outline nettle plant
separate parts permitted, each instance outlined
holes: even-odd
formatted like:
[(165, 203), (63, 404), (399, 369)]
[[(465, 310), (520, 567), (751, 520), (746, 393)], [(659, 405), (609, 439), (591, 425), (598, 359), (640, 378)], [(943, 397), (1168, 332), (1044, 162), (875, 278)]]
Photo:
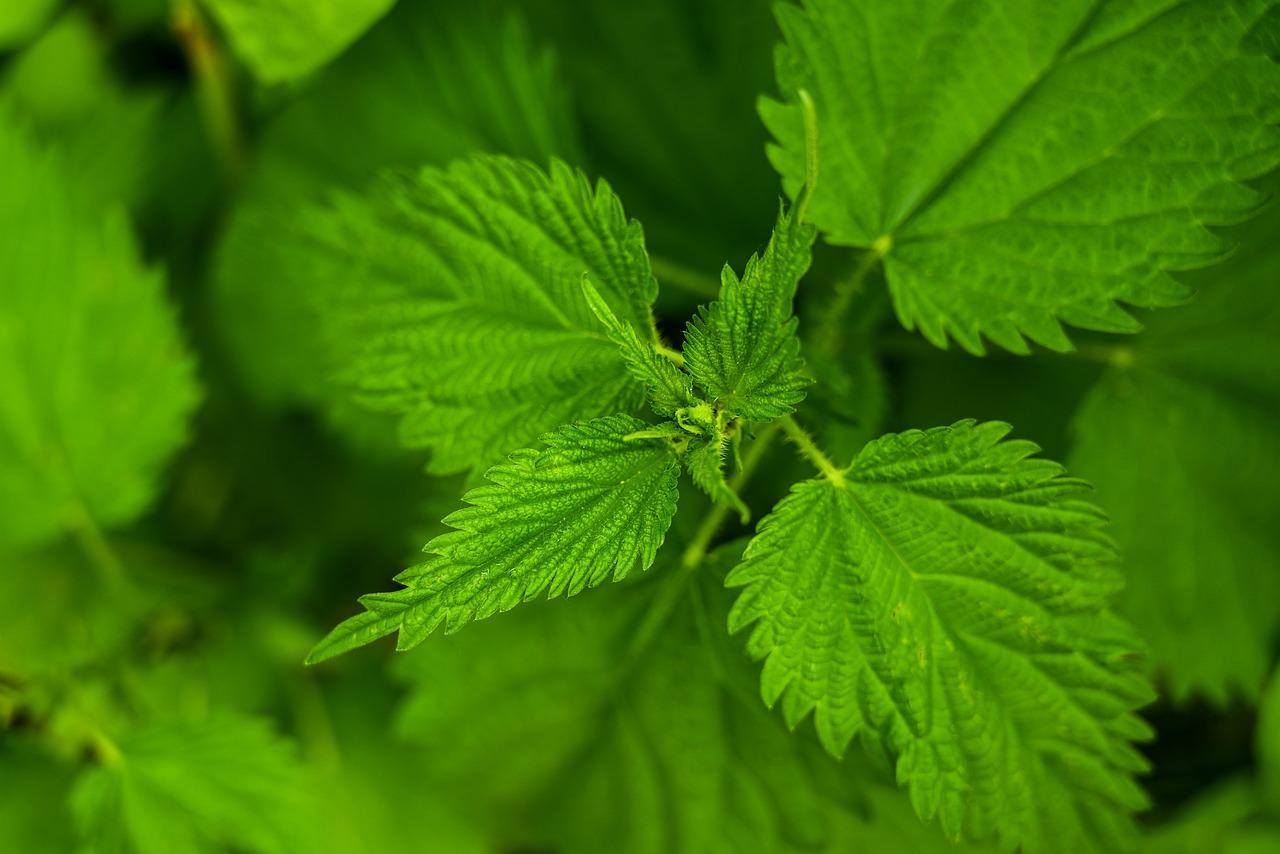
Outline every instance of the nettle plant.
[[(687, 322), (681, 347), (663, 338), (653, 316), (658, 287), (641, 233), (611, 189), (556, 161), (549, 169), (492, 155), (383, 179), (370, 194), (341, 197), (308, 225), (351, 259), (351, 284), (324, 306), (328, 332), (350, 352), (343, 373), (365, 401), (400, 414), (407, 444), (432, 448), (434, 470), (484, 472), (394, 592), (363, 596), (365, 611), (334, 628), (309, 657), (319, 662), (396, 632), (401, 650), (542, 596), (568, 596), (660, 566), (662, 583), (623, 585), (618, 595), (645, 598), (630, 629), (632, 652), (659, 641), (683, 597), (708, 596), (702, 576), (721, 565), (735, 600), (715, 632), (746, 632), (748, 654), (761, 662), (760, 692), (793, 729), (810, 716), (823, 748), (841, 758), (857, 736), (873, 757), (887, 757), (921, 819), (936, 820), (949, 837), (1031, 849), (1082, 850), (1123, 844), (1146, 797), (1134, 778), (1148, 766), (1135, 746), (1152, 732), (1135, 711), (1154, 698), (1139, 638), (1108, 604), (1123, 583), (1105, 518), (1082, 483), (1001, 424), (970, 421), (880, 436), (851, 458), (830, 455), (803, 425), (816, 378), (840, 391), (853, 382), (836, 346), (855, 326), (857, 296), (882, 275), (901, 324), (941, 348), (1074, 351), (1064, 325), (1117, 334), (1140, 329), (1121, 304), (1150, 308), (1186, 303), (1192, 291), (1169, 273), (1217, 261), (1230, 246), (1206, 227), (1245, 219), (1262, 199), (1242, 182), (1277, 165), (1280, 75), (1264, 49), (1275, 20), (1266, 2), (1106, 3), (861, 3), (812, 0), (778, 8), (785, 41), (776, 58), (781, 96), (761, 102), (761, 115), (776, 141), (769, 153), (788, 194), (766, 246), (738, 272), (725, 266), (718, 297)], [(731, 524), (751, 517), (742, 489), (783, 438), (816, 470), (776, 503), (745, 546), (729, 539)], [(818, 237), (861, 253), (805, 330), (792, 309)], [(712, 502), (683, 498), (691, 519), (676, 555), (661, 552), (677, 514), (682, 471)], [(663, 697), (666, 704), (696, 703), (692, 692)]]

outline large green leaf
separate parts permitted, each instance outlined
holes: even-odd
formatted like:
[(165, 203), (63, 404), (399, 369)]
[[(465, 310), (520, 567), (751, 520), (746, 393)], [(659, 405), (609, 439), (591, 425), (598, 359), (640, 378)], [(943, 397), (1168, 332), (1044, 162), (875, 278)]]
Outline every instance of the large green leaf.
[(1006, 424), (962, 422), (951, 427), (889, 435), (869, 444), (840, 478), (802, 482), (767, 518), (727, 583), (744, 588), (730, 616), (731, 630), (754, 624), (747, 649), (765, 661), (761, 686), (767, 704), (778, 702), (792, 727), (812, 711), (818, 734), (830, 752), (842, 754), (855, 733), (874, 739), (896, 760), (897, 776), (923, 818), (938, 817), (948, 837), (978, 840), (993, 838), (1025, 850), (1089, 850), (1116, 845), (1132, 833), (1130, 814), (1146, 802), (1132, 775), (1147, 765), (1129, 741), (1149, 733), (1132, 711), (1152, 696), (1132, 658), (1137, 643), (1125, 625), (1106, 611), (1108, 597), (1120, 584), (1101, 512), (1081, 498), (1083, 483), (1064, 477), (1057, 463), (1027, 458), (1038, 449), (1027, 441), (1004, 441)]
[(1280, 618), (1280, 533), (1274, 523), (1280, 512), (1280, 361), (1274, 356), (1280, 336), (1280, 258), (1273, 252), (1280, 211), (1251, 223), (1239, 254), (1199, 279), (1200, 292), (1190, 306), (1152, 316), (1148, 329), (1129, 346), (1097, 345), (1112, 363), (1076, 413), (1072, 467), (1097, 485), (1099, 499), (1112, 517), (1129, 579), (1119, 606), (1144, 635), (1176, 698), (1197, 690), (1220, 702), (1237, 693), (1255, 698), (1271, 665)]
[(637, 409), (644, 393), (581, 287), (585, 273), (619, 321), (650, 330), (649, 306), (656, 294), (639, 224), (627, 219), (617, 198), (603, 181), (593, 188), (584, 176), (555, 161), (548, 175), (526, 162), (494, 157), (475, 157), (444, 170), (426, 169), (416, 177), (384, 181), (369, 200), (345, 200), (315, 222), (316, 239), (346, 260), (347, 286), (318, 307), (336, 345), (352, 353), (342, 373), (365, 402), (401, 415), (401, 439), (410, 446), (433, 448), (432, 471), (447, 473), (488, 466), (547, 431), (572, 420)]
[(350, 437), (366, 436), (369, 418), (351, 404), (348, 391), (332, 381), (336, 365), (343, 363), (349, 351), (326, 340), (314, 311), (319, 298), (347, 285), (348, 252), (324, 252), (298, 213), (326, 200), (335, 189), (364, 190), (382, 169), (442, 165), (477, 152), (505, 153), (545, 163), (553, 154), (578, 163), (566, 89), (552, 55), (533, 41), (519, 20), (495, 15), (491, 3), (461, 0), (402, 4), (339, 60), (324, 70), (261, 131), (253, 168), (231, 217), (214, 265), (213, 305), (217, 332), (255, 397), (276, 404), (301, 403), (321, 410)]
[(769, 153), (793, 195), (803, 180), (803, 130), (796, 90), (807, 89), (818, 105), (821, 176), (810, 215), (833, 243), (881, 251), (899, 319), (941, 347), (950, 336), (971, 353), (983, 353), (983, 336), (1012, 351), (1026, 352), (1026, 338), (1059, 350), (1071, 348), (1059, 322), (1103, 331), (1134, 332), (1139, 326), (1117, 303), (1162, 307), (1183, 301), (1189, 292), (1167, 272), (1206, 265), (1230, 248), (1203, 226), (1231, 222), (1254, 211), (1261, 199), (1237, 181), (1259, 175), (1279, 162), (1280, 67), (1246, 42), (1273, 0), (1075, 0), (1047, 4), (1033, 0), (808, 0), (778, 8), (785, 41), (776, 69), (784, 101), (763, 101), (762, 116), (779, 143)]
[(192, 364), (164, 290), (164, 276), (141, 262), (126, 220), (120, 211), (103, 212), (85, 200), (55, 155), (42, 152), (0, 112), (0, 266), (5, 281), (0, 291), (0, 507), (0, 546), (27, 545), (51, 539), (66, 527), (84, 527), (87, 517), (100, 527), (131, 523), (152, 502), (163, 464), (185, 439), (188, 418), (198, 398)]
[(396, 577), (406, 587), (395, 592), (361, 597), (367, 611), (339, 625), (311, 652), (310, 662), (325, 660), (399, 630), (399, 649), (415, 647), (442, 624), (448, 632), (543, 595), (568, 597), (610, 579), (624, 579), (634, 568), (647, 569), (652, 563), (675, 513), (679, 463), (669, 444), (660, 440), (630, 441), (625, 437), (647, 425), (629, 416), (615, 415), (561, 428), (542, 437), (543, 448), (516, 451), (507, 462), (487, 471), (488, 484), (469, 491), (463, 499), (468, 505), (444, 520), (454, 530), (435, 538), (423, 548), (432, 557)]

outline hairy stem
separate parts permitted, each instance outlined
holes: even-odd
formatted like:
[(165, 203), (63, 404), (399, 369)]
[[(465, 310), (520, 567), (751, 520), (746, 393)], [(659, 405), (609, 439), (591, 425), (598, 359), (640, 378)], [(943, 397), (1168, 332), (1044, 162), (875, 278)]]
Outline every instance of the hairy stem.
[(706, 299), (713, 299), (718, 296), (720, 287), (718, 280), (673, 260), (651, 254), (650, 259), (651, 268), (655, 276), (662, 285), (669, 285)]
[(780, 423), (788, 439), (798, 447), (802, 455), (820, 471), (823, 476), (837, 486), (843, 486), (845, 482), (844, 472), (837, 467), (833, 462), (817, 445), (812, 438), (795, 420), (792, 416), (788, 415), (780, 419)]
[[(689, 572), (697, 568), (701, 563), (720, 530), (731, 514), (733, 509), (723, 504), (715, 504), (696, 532), (681, 557), (681, 571)], [(750, 479), (768, 451), (780, 428), (779, 424), (775, 422), (767, 427), (749, 447), (743, 459), (742, 467), (729, 482), (729, 486), (735, 493), (740, 492)]]
[[(628, 648), (627, 661), (632, 663), (640, 657), (670, 616), (688, 582), (702, 563), (723, 526), (731, 516), (732, 508), (716, 503), (699, 526), (682, 555), (680, 564), (654, 600), (637, 629)], [(741, 468), (730, 481), (730, 487), (736, 492), (746, 485), (771, 447), (781, 427), (775, 423), (765, 428), (747, 450)]]
[(83, 502), (77, 501), (68, 514), (65, 523), (67, 530), (71, 533), (80, 549), (105, 585), (111, 588), (123, 587), (127, 581), (123, 565), (113, 548), (112, 548)]
[(683, 354), (679, 351), (662, 344), (656, 344), (654, 348), (656, 353), (670, 361), (678, 367), (682, 367), (685, 361)]

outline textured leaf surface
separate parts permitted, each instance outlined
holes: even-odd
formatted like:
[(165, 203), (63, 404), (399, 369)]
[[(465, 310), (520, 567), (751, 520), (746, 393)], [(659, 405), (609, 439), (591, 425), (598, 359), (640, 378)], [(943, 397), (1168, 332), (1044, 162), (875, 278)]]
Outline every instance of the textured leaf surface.
[(328, 200), (334, 189), (364, 191), (381, 169), (443, 165), (477, 151), (509, 154), (544, 163), (554, 154), (578, 163), (565, 85), (549, 52), (535, 44), (517, 18), (506, 19), (496, 28), (492, 7), (463, 0), (401, 4), (338, 61), (327, 67), (262, 130), (254, 164), (218, 251), (214, 287), (217, 328), (239, 372), (257, 398), (273, 404), (300, 403), (320, 410), (349, 437), (363, 439), (372, 420), (384, 434), (394, 432), (352, 402), (348, 388), (334, 381), (336, 366), (348, 364), (350, 342), (327, 340), (317, 313), (326, 296), (339, 292), (350, 282), (351, 250), (318, 242), (303, 211)]
[(401, 437), (408, 445), (433, 447), (432, 471), (444, 473), (492, 464), (551, 429), (572, 420), (639, 408), (644, 389), (632, 378), (622, 355), (581, 290), (584, 273), (620, 321), (650, 329), (649, 306), (656, 294), (639, 224), (627, 220), (617, 199), (603, 181), (593, 189), (584, 176), (555, 161), (549, 175), (520, 160), (479, 156), (444, 170), (426, 169), (415, 178), (387, 179), (368, 201), (347, 199), (315, 223), (317, 237), (349, 255), (349, 288), (322, 311), (334, 338), (356, 348), (345, 375), (369, 404), (402, 414)]
[(140, 854), (165, 854), (172, 851), (213, 852), (230, 848), (271, 853), (297, 850), (305, 826), (301, 771), (290, 745), (276, 737), (260, 720), (224, 713), (205, 720), (154, 724), (120, 741), (121, 758), (114, 763), (84, 772), (72, 794), (72, 809), (82, 834), (93, 842), (91, 851), (134, 851)]
[(859, 731), (875, 738), (896, 761), (897, 775), (923, 818), (938, 817), (948, 836), (999, 840), (1032, 851), (1105, 849), (1131, 833), (1129, 814), (1146, 802), (1130, 775), (1146, 766), (1129, 741), (1148, 732), (1132, 709), (1150, 699), (1150, 689), (1130, 661), (1136, 640), (1105, 608), (1119, 581), (1101, 512), (1079, 497), (1085, 488), (1050, 461), (1027, 459), (1037, 448), (1026, 441), (1001, 441), (1010, 428), (998, 423), (959, 422), (954, 427), (887, 435), (865, 447), (840, 484), (822, 479), (800, 483), (763, 523), (728, 584), (744, 588), (730, 616), (732, 630), (755, 623), (747, 649), (765, 660), (762, 683), (766, 703), (781, 702), (784, 716), (793, 727), (811, 711), (823, 744), (839, 755)]
[(685, 345), (686, 366), (698, 383), (730, 412), (753, 421), (766, 421), (794, 411), (794, 406), (803, 399), (806, 384), (797, 333), (798, 322), (792, 314), (792, 303), (798, 282), (809, 267), (816, 231), (812, 226), (795, 222), (789, 213), (780, 213), (770, 242), (762, 255), (751, 257), (740, 280), (727, 265), (723, 270), (720, 297), (700, 311), (687, 327)]
[(306, 75), (333, 59), (362, 34), (395, 4), (395, 0), (203, 0), (227, 33), (235, 50), (260, 80), (265, 83), (284, 82)]
[(675, 513), (679, 464), (668, 443), (658, 440), (625, 441), (624, 437), (647, 426), (633, 417), (616, 415), (562, 428), (542, 437), (543, 448), (519, 450), (486, 474), (489, 483), (465, 494), (467, 505), (444, 520), (453, 530), (434, 539), (423, 548), (432, 557), (398, 576), (404, 590), (361, 597), (367, 611), (338, 626), (312, 653), (310, 661), (320, 661), (400, 630), (398, 649), (415, 647), (442, 623), (447, 632), (542, 595), (568, 596), (612, 578), (621, 580), (636, 568), (649, 568)]
[(0, 341), (0, 518), (0, 546), (32, 544), (52, 538), (67, 525), (81, 524), (85, 512), (102, 527), (127, 524), (147, 508), (154, 494), (161, 466), (185, 439), (187, 419), (198, 397), (191, 364), (163, 288), (163, 276), (140, 261), (127, 221), (118, 210), (106, 214), (85, 202), (55, 156), (42, 153), (0, 113)]
[(1275, 354), (1280, 335), (1280, 263), (1273, 251), (1280, 210), (1249, 224), (1240, 253), (1196, 281), (1200, 292), (1189, 306), (1156, 315), (1131, 347), (1113, 350), (1113, 363), (1086, 398), (1075, 418), (1072, 468), (1097, 485), (1099, 499), (1112, 518), (1128, 581), (1118, 606), (1142, 633), (1176, 698), (1198, 691), (1222, 703), (1235, 694), (1256, 697), (1273, 659), (1275, 638), (1280, 627), (1280, 490), (1280, 363)]
[[(572, 602), (539, 603), (425, 647), (397, 661), (397, 668), (412, 690), (399, 716), (398, 731), (430, 752), (436, 772), (486, 817), (497, 848), (525, 847), (567, 852), (598, 852), (603, 838), (621, 854), (768, 854), (805, 851), (932, 851), (946, 842), (914, 818), (900, 795), (859, 767), (837, 765), (812, 741), (795, 738), (761, 706), (752, 689), (752, 667), (722, 630), (727, 609), (722, 560), (685, 577), (658, 570), (637, 583), (599, 589)], [(502, 838), (504, 827), (532, 827), (528, 837)]]
[(644, 339), (631, 323), (619, 320), (606, 301), (588, 279), (584, 277), (582, 285), (584, 294), (592, 311), (604, 326), (610, 338), (620, 349), (625, 362), (633, 377), (647, 389), (651, 406), (657, 414), (670, 417), (681, 409), (695, 404), (690, 377), (665, 356), (659, 354), (656, 348), (660, 343), (652, 326), (650, 335)]
[(984, 350), (983, 336), (1012, 351), (1026, 351), (1025, 337), (1057, 350), (1071, 347), (1059, 323), (1129, 333), (1139, 326), (1117, 303), (1147, 306), (1175, 305), (1189, 294), (1167, 271), (1201, 266), (1221, 257), (1228, 246), (1202, 226), (1234, 221), (1257, 208), (1259, 196), (1236, 181), (1260, 175), (1280, 161), (1280, 132), (1274, 127), (1280, 95), (1280, 68), (1249, 46), (1247, 37), (1273, 0), (1077, 0), (1048, 4), (1031, 0), (911, 0), (886, 4), (863, 0), (807, 0), (778, 10), (786, 41), (778, 62), (779, 86), (787, 102), (763, 101), (762, 116), (777, 140), (770, 156), (793, 195), (803, 180), (803, 132), (795, 91), (805, 87), (818, 103), (822, 175), (809, 216), (837, 244), (887, 249), (884, 266), (900, 320), (942, 347), (950, 337), (974, 354)]

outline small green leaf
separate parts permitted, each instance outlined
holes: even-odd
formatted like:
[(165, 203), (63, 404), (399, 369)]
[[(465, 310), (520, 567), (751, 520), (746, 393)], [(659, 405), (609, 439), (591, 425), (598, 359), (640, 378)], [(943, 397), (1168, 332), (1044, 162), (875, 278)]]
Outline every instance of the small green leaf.
[(687, 367), (699, 385), (731, 413), (753, 421), (766, 421), (794, 411), (794, 406), (803, 399), (806, 385), (797, 332), (798, 322), (792, 314), (792, 303), (798, 282), (809, 267), (816, 231), (812, 226), (794, 222), (790, 214), (780, 211), (771, 240), (762, 255), (751, 257), (740, 280), (727, 265), (722, 272), (721, 297), (701, 310), (687, 327), (684, 353)]
[(1132, 776), (1147, 766), (1130, 742), (1150, 734), (1133, 710), (1151, 699), (1151, 690), (1133, 659), (1137, 643), (1128, 627), (1106, 610), (1108, 598), (1121, 584), (1102, 513), (1081, 498), (1086, 487), (1050, 461), (1027, 459), (1037, 448), (1027, 441), (1004, 441), (1006, 424), (962, 422), (952, 427), (888, 435), (868, 445), (840, 479), (801, 482), (765, 520), (727, 584), (744, 588), (729, 618), (732, 631), (753, 624), (748, 652), (765, 660), (761, 687), (767, 704), (781, 701), (784, 717), (794, 727), (812, 711), (819, 736), (830, 751), (839, 755), (858, 732), (875, 739), (896, 762), (897, 775), (923, 819), (938, 817), (948, 836), (1038, 851), (1107, 849), (1133, 835), (1131, 814), (1147, 802)]
[(647, 426), (630, 416), (615, 415), (561, 428), (542, 437), (544, 448), (520, 450), (485, 475), (489, 483), (469, 491), (463, 499), (468, 505), (444, 520), (453, 530), (426, 544), (427, 560), (396, 577), (405, 587), (397, 592), (367, 595), (359, 600), (368, 610), (336, 627), (313, 651), (308, 661), (315, 664), (399, 630), (398, 649), (415, 647), (442, 624), (448, 632), (540, 596), (568, 596), (651, 565), (675, 513), (679, 462), (667, 441), (627, 441), (627, 436)]
[(793, 196), (803, 183), (805, 147), (799, 89), (812, 93), (822, 130), (819, 143), (822, 177), (808, 214), (834, 244), (873, 248), (883, 255), (888, 284), (901, 322), (942, 348), (951, 337), (972, 354), (984, 352), (983, 336), (1013, 352), (1027, 352), (1026, 338), (1053, 349), (1071, 349), (1060, 323), (1104, 331), (1133, 332), (1140, 326), (1118, 303), (1149, 307), (1177, 305), (1190, 295), (1168, 272), (1210, 264), (1230, 248), (1204, 227), (1236, 221), (1257, 209), (1263, 198), (1241, 183), (1280, 164), (1280, 130), (1274, 126), (1280, 101), (1280, 67), (1245, 44), (1246, 36), (1272, 5), (1272, 0), (1187, 0), (1183, 2), (980, 0), (974, 2), (807, 0), (777, 8), (786, 43), (778, 54), (777, 75), (783, 101), (763, 100), (760, 114), (777, 141), (769, 155)]

